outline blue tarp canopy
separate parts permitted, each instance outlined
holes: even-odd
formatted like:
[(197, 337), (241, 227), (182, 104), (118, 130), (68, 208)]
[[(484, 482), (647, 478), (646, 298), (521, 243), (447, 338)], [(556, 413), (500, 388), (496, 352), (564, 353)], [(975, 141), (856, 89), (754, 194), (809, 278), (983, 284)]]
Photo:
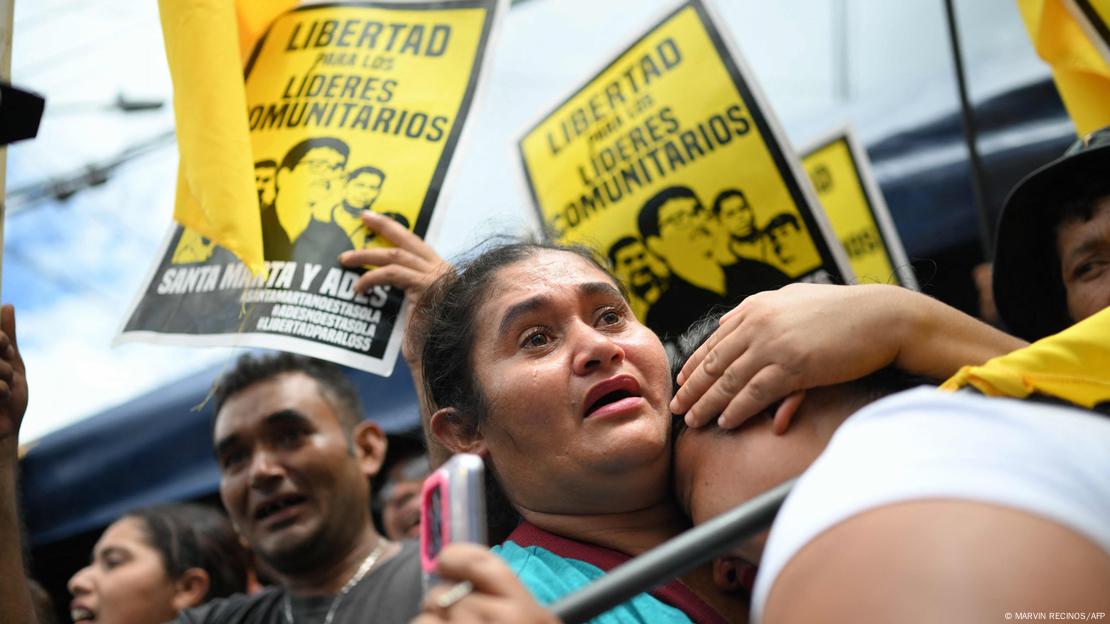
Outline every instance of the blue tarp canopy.
[[(168, 384), (138, 398), (43, 437), (22, 458), (23, 510), (33, 547), (42, 545), (107, 525), (126, 512), (145, 505), (200, 498), (217, 492), (219, 475), (212, 451), (210, 427), (213, 415), (211, 402), (204, 403), (214, 381), (226, 367), (222, 364)], [(378, 422), (388, 434), (420, 426), (415, 391), (409, 369), (400, 357), (392, 377), (384, 378), (350, 369), (344, 370), (357, 387), (366, 416)]]

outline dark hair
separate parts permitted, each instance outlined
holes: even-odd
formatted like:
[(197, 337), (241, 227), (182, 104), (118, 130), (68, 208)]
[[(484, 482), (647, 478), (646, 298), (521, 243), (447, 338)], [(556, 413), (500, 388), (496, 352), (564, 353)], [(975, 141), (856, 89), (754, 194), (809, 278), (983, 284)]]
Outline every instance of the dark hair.
[(356, 169), (347, 174), (346, 180), (350, 181), (363, 174), (371, 174), (376, 175), (381, 178), (382, 182), (386, 179), (385, 173), (380, 169), (376, 167), (367, 165), (368, 166), (363, 166)]
[(771, 231), (777, 228), (788, 225), (792, 225), (795, 229), (800, 231), (800, 226), (797, 218), (792, 214), (784, 212), (776, 215), (770, 220), (765, 229), (767, 231)]
[(332, 149), (341, 154), (345, 162), (349, 156), (349, 148), (345, 142), (339, 139), (330, 137), (317, 137), (304, 140), (296, 144), (287, 152), (282, 161), (281, 168), (291, 170), (295, 169), (303, 158), (310, 150), (322, 147)]
[(265, 159), (254, 162), (254, 168), (276, 168), (277, 164), (275, 160), (271, 159)]
[(624, 248), (637, 243), (642, 245), (643, 241), (637, 237), (633, 236), (626, 236), (619, 239), (609, 248), (607, 256), (610, 262), (610, 267), (614, 269), (617, 267), (617, 254)]
[(214, 413), (218, 415), (226, 401), (239, 392), (257, 383), (267, 381), (285, 373), (301, 373), (315, 380), (321, 395), (336, 412), (340, 426), (349, 435), (362, 419), (363, 412), (357, 392), (353, 384), (337, 365), (301, 355), (283, 352), (275, 352), (261, 355), (244, 354), (238, 359), (234, 368), (226, 373), (217, 381), (214, 391)]
[(208, 573), (210, 583), (204, 601), (246, 591), (249, 557), (227, 517), (217, 510), (200, 504), (168, 504), (139, 509), (125, 514), (124, 518), (134, 518), (141, 521), (146, 542), (160, 554), (166, 574), (172, 579), (178, 579), (190, 568), (199, 568)]
[(694, 191), (687, 186), (671, 186), (662, 190), (647, 200), (641, 209), (638, 216), (638, 225), (641, 237), (646, 241), (651, 236), (659, 236), (659, 212), (662, 206), (669, 201), (676, 199), (693, 199), (700, 208), (701, 203)]
[[(936, 385), (936, 380), (906, 372), (893, 366), (888, 366), (849, 383), (858, 391), (860, 407), (891, 394), (922, 385)], [(719, 326), (719, 320), (723, 313), (716, 313), (704, 317), (694, 322), (674, 343), (674, 351), (667, 351), (671, 359), (670, 365), (674, 387), (678, 387), (677, 376), (688, 359), (712, 334)], [(679, 434), (686, 430), (685, 418), (681, 415), (672, 415), (672, 441), (677, 440)]]
[(719, 216), (723, 202), (732, 197), (738, 197), (743, 201), (745, 206), (749, 205), (745, 194), (740, 189), (726, 189), (718, 194), (714, 202), (712, 209), (714, 215)]

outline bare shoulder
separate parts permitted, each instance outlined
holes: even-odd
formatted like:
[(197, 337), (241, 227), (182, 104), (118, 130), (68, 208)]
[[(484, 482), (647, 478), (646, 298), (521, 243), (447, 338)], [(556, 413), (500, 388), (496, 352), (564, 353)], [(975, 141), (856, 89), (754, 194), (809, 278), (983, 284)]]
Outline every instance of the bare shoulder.
[(934, 499), (888, 505), (861, 513), (833, 526), (808, 543), (787, 563), (771, 588), (763, 619), (766, 623), (815, 621), (832, 622), (1004, 622), (1006, 613), (1032, 612), (1105, 613), (1110, 612), (1110, 555), (1087, 537), (1045, 517), (1003, 506), (952, 499)]

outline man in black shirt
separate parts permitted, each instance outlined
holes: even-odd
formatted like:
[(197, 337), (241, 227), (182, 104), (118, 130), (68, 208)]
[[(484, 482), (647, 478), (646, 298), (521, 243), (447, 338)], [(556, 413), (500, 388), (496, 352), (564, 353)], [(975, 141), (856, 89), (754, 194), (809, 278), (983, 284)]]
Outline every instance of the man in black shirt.
[(284, 353), (261, 357), (246, 356), (217, 384), (214, 446), (221, 473), (220, 494), (234, 525), (279, 585), (250, 596), (236, 596), (180, 613), (178, 623), (280, 623), (407, 622), (417, 614), (422, 593), (418, 552), (415, 542), (392, 543), (377, 533), (370, 516), (370, 478), (379, 471), (386, 449), (385, 435), (373, 421), (361, 421), (361, 406), (350, 382), (335, 365)]

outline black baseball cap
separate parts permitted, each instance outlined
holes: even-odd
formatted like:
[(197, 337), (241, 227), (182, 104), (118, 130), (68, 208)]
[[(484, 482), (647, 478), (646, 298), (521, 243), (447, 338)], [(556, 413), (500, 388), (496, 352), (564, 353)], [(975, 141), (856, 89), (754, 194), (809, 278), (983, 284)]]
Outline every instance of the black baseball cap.
[(1062, 277), (1056, 241), (1056, 230), (1063, 206), (1078, 201), (1093, 201), (1100, 197), (1110, 195), (1110, 126), (1093, 132), (1071, 145), (1061, 157), (1041, 167), (1021, 180), (1009, 195), (1001, 212), (997, 229), (993, 270), (993, 292), (999, 315), (1011, 333), (1030, 342), (1058, 332), (1074, 324), (1067, 309), (1066, 289)]

